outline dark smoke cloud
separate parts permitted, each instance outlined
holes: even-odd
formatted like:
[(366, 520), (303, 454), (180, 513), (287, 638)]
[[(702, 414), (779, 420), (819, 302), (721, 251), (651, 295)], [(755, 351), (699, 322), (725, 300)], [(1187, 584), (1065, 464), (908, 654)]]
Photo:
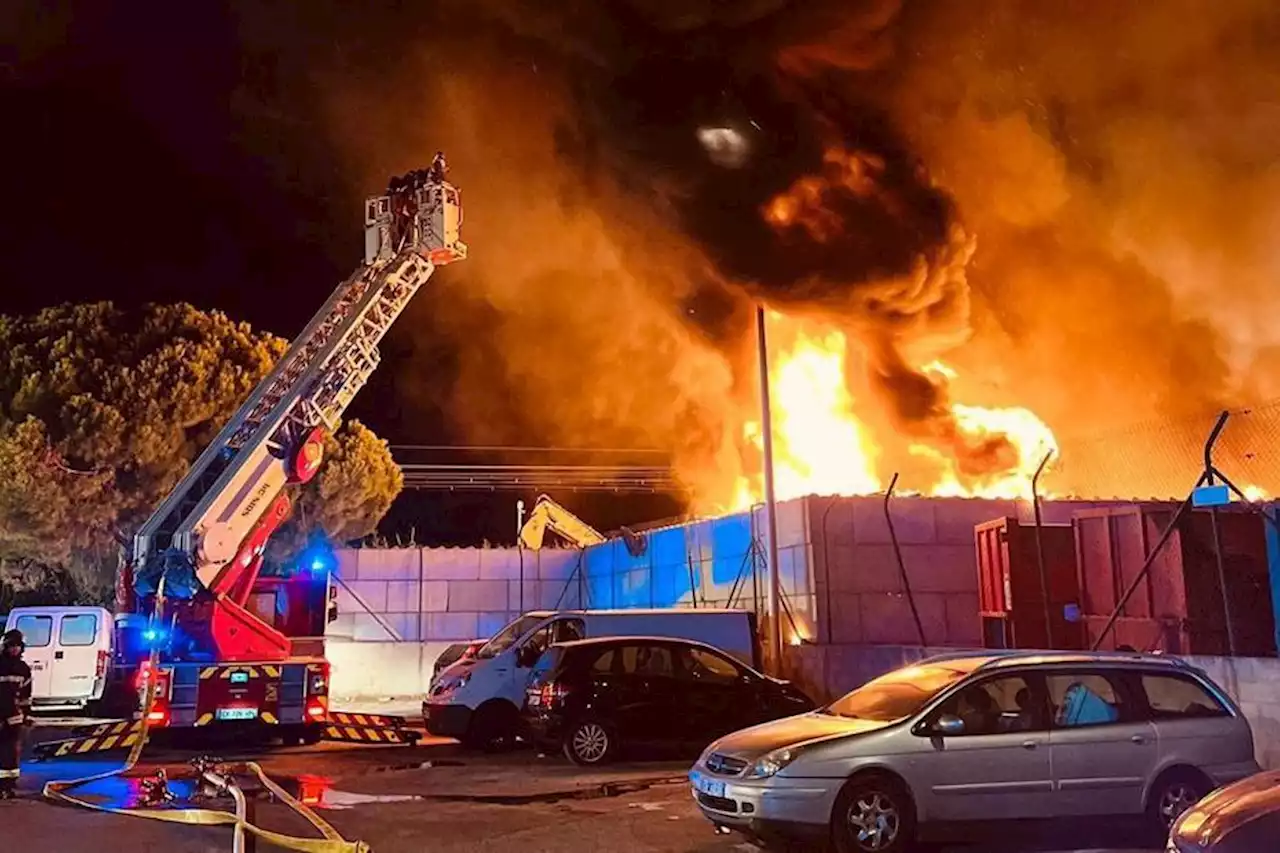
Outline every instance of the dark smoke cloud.
[[(418, 49), (385, 96), (339, 72), (328, 81), (336, 124), (366, 185), (445, 146), (465, 191), (474, 256), (424, 320), (459, 343), (453, 410), (475, 434), (528, 431), (566, 441), (639, 441), (677, 448), (693, 469), (738, 467), (735, 431), (750, 404), (749, 303), (761, 297), (790, 313), (819, 315), (850, 332), (860, 400), (872, 392), (890, 403), (890, 418), (868, 415), (887, 445), (904, 425), (944, 447), (973, 471), (1007, 458), (1007, 444), (966, 445), (945, 415), (951, 397), (982, 405), (1030, 405), (1062, 433), (1091, 432), (1112, 423), (1191, 410), (1252, 394), (1280, 393), (1257, 368), (1280, 341), (1262, 319), (1276, 307), (1277, 256), (1271, 249), (1280, 185), (1275, 165), (1277, 62), (1271, 49), (1280, 15), (1264, 0), (1143, 4), (782, 0), (561, 0), (488, 0), (442, 11), (438, 26), (410, 38)], [(916, 368), (942, 352), (962, 373), (949, 388)], [(781, 193), (795, 200), (784, 223), (765, 221), (766, 206)]]

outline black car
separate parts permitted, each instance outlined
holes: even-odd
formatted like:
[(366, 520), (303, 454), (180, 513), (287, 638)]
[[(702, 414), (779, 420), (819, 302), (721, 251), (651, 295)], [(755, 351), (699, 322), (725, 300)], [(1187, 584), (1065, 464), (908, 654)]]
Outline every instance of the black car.
[(701, 643), (665, 638), (615, 637), (584, 640), (553, 645), (536, 662), (526, 694), (525, 718), (534, 741), (544, 747), (560, 747), (571, 761), (585, 765), (601, 764), (623, 751), (670, 749), (695, 752), (725, 734), (760, 723), (811, 711), (815, 703), (790, 683), (762, 675), (715, 648)]

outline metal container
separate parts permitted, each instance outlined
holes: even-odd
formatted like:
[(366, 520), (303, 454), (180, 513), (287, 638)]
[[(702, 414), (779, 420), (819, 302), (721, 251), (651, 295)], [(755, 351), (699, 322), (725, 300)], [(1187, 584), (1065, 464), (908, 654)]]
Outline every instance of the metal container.
[(1048, 611), (1052, 634), (1046, 633), (1045, 608), (1037, 545), (1037, 528), (1010, 516), (975, 526), (974, 530), (979, 586), (979, 606), (982, 620), (984, 645), (988, 648), (1054, 648), (1075, 650), (1084, 648), (1083, 625), (1074, 617), (1080, 599), (1073, 528), (1070, 524), (1043, 524), (1038, 531), (1039, 543), (1043, 553), (1045, 580), (1049, 598)]
[[(1214, 547), (1211, 512), (1202, 510), (1187, 513), (1120, 614), (1124, 631), (1118, 626), (1103, 642), (1102, 649), (1126, 644), (1139, 650), (1158, 649), (1177, 654), (1224, 655), (1228, 652), (1227, 627)], [(1074, 519), (1075, 541), (1083, 612), (1090, 644), (1096, 639), (1123, 593), (1141, 571), (1145, 559), (1178, 509), (1172, 504), (1145, 504), (1127, 508), (1079, 512)], [(1237, 656), (1272, 656), (1276, 655), (1275, 618), (1272, 612), (1268, 559), (1264, 522), (1256, 512), (1231, 508), (1218, 512), (1220, 536)]]

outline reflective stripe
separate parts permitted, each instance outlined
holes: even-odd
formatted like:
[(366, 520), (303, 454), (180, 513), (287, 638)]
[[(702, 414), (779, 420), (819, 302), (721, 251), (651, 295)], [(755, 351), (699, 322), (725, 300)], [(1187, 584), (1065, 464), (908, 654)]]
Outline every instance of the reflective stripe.
[(30, 683), (31, 679), (31, 676), (13, 675), (0, 675), (0, 683), (12, 683), (21, 685)]
[(9, 770), (0, 769), (0, 780), (5, 779), (16, 779), (20, 778), (20, 770), (17, 769)]
[(30, 688), (33, 680), (32, 677), (27, 677), (22, 683), (22, 688)]
[(24, 721), (25, 717), (20, 714), (8, 718), (5, 720), (6, 724), (13, 725), (21, 725)]

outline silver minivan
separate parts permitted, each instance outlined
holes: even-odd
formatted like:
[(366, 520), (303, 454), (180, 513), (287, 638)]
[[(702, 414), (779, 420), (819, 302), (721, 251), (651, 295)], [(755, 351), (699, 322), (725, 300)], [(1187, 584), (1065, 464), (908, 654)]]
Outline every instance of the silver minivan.
[(910, 848), (922, 827), (960, 822), (1107, 815), (1145, 815), (1162, 830), (1210, 790), (1258, 772), (1250, 726), (1234, 702), (1202, 672), (1177, 659), (1156, 655), (1060, 652), (995, 652), (930, 658), (879, 677), (817, 711), (736, 732), (709, 745), (690, 773), (694, 798), (704, 815), (718, 827), (738, 830), (764, 843), (774, 836), (829, 839), (840, 853), (895, 853)]

